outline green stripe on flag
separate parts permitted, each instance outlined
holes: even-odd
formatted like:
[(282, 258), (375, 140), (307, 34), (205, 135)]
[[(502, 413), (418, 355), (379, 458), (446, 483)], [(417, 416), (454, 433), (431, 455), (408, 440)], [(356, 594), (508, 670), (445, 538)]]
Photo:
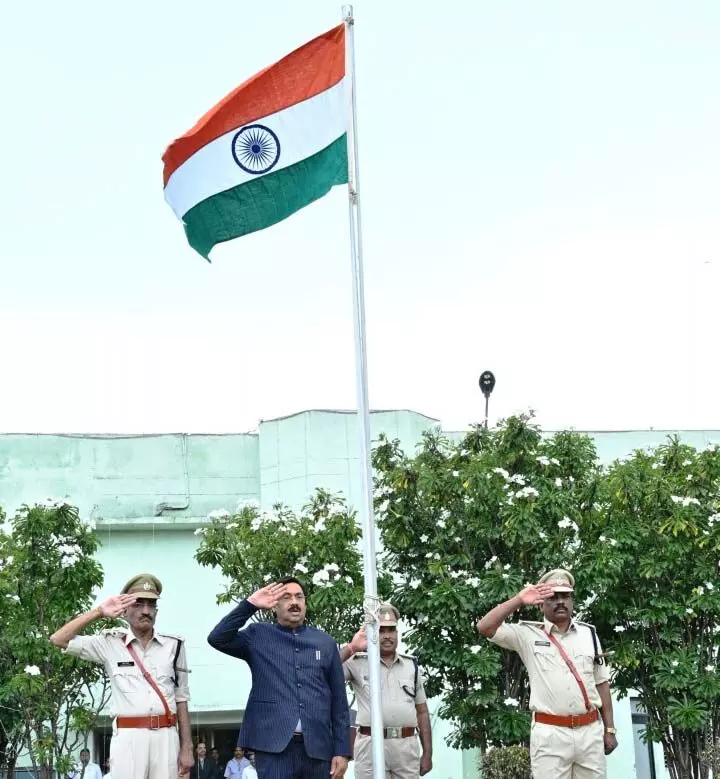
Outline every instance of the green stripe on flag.
[(333, 186), (348, 183), (347, 136), (343, 135), (318, 153), (287, 168), (271, 173), (215, 195), (197, 204), (183, 216), (188, 243), (200, 254), (209, 260), (209, 252), (215, 245), (265, 228), (279, 222), (328, 193)]

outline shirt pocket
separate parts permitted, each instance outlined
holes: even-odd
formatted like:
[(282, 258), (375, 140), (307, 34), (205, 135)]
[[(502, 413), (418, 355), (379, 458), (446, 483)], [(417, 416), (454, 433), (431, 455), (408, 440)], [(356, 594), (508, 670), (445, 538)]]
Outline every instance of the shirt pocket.
[(594, 670), (594, 655), (585, 650), (576, 650), (572, 658), (579, 672), (584, 676), (593, 676)]
[(540, 645), (533, 645), (533, 654), (536, 665), (542, 669), (548, 669), (558, 667), (558, 661), (562, 662), (557, 649), (551, 645), (550, 646)]
[(139, 689), (144, 680), (142, 676), (137, 668), (131, 668), (123, 667), (113, 669), (112, 678), (112, 683), (119, 692), (125, 694), (131, 694)]

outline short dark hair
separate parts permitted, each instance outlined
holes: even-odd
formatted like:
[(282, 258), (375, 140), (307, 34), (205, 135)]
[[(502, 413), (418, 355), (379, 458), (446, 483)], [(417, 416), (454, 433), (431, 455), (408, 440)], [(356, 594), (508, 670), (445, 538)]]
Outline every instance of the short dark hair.
[(301, 589), (304, 595), (307, 595), (304, 585), (297, 578), (293, 576), (286, 576), (279, 579), (278, 582), (280, 584), (287, 584), (294, 583), (298, 585)]
[(85, 753), (90, 754), (90, 750), (87, 748), (83, 748), (82, 750), (81, 748), (80, 754), (81, 754)]

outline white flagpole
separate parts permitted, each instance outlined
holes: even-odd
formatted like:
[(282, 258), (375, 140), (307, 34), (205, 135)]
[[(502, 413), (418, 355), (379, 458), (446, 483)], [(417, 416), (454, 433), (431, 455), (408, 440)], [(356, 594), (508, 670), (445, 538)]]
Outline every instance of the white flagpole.
[(370, 433), (370, 418), (368, 394), (367, 363), (361, 209), (360, 205), (354, 41), (354, 19), (352, 5), (343, 8), (346, 37), (346, 75), (349, 87), (347, 144), (349, 173), (348, 183), (351, 259), (353, 298), (359, 441), (359, 460), (361, 479), (361, 498), (360, 511), (364, 542), (365, 616), (368, 641), (368, 656), (371, 716), (371, 731), (373, 762), (373, 775), (375, 779), (385, 779), (384, 741), (382, 713), (379, 638), (379, 602), (377, 590), (377, 580)]

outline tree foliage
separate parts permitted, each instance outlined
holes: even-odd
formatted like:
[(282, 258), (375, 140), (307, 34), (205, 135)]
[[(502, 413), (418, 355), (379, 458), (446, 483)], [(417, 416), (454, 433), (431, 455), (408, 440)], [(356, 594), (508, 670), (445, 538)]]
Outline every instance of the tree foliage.
[[(254, 504), (242, 506), (233, 516), (224, 511), (212, 512), (210, 526), (196, 531), (203, 538), (196, 553), (196, 560), (202, 565), (219, 569), (228, 580), (225, 590), (217, 596), (219, 604), (238, 601), (263, 586), (284, 576), (293, 575), (302, 583), (308, 594), (307, 603), (308, 621), (332, 635), (339, 642), (348, 642), (363, 621), (362, 605), (364, 596), (362, 553), (358, 546), (361, 535), (355, 516), (344, 500), (320, 489), (301, 513), (297, 513), (282, 505), (276, 505), (272, 511), (262, 511)], [(389, 592), (390, 579), (381, 573), (379, 579), (379, 590)]]
[(104, 702), (107, 687), (102, 669), (60, 652), (49, 643), (49, 636), (70, 617), (91, 607), (94, 590), (103, 584), (102, 569), (94, 558), (98, 543), (92, 528), (81, 521), (76, 508), (63, 501), (48, 501), (45, 505), (23, 506), (0, 535), (0, 622), (3, 626), (0, 636), (0, 703), (3, 712), (12, 712), (14, 745), (28, 749), (37, 776), (51, 776), (54, 769), (68, 771), (74, 749), (90, 730)]
[[(405, 454), (397, 441), (381, 440), (373, 455), (376, 472), (376, 512), (389, 568), (398, 578), (393, 600), (410, 626), (404, 640), (419, 656), (428, 673), (427, 692), (444, 697), (440, 715), (454, 723), (451, 744), (465, 748), (527, 741), (529, 730), (527, 677), (516, 653), (507, 653), (478, 637), (474, 625), (478, 617), (554, 566), (575, 567), (580, 548), (578, 532), (593, 510), (598, 483), (595, 448), (588, 437), (567, 431), (545, 438), (528, 415), (507, 419), (495, 431), (478, 426), (456, 443), (433, 431), (426, 434), (415, 456)], [(538, 619), (538, 611), (527, 611), (525, 618)]]
[(720, 578), (718, 568), (720, 545), (720, 451), (714, 445), (701, 452), (674, 439), (652, 451), (637, 451), (626, 460), (613, 463), (605, 474), (600, 508), (586, 529), (581, 565), (584, 577), (593, 581), (598, 596), (589, 609), (609, 649), (614, 650), (615, 688), (621, 695), (636, 689), (649, 719), (646, 738), (661, 742), (672, 779), (706, 779), (709, 771), (700, 757), (708, 745), (717, 744), (720, 737), (720, 683), (718, 663), (720, 648)]

